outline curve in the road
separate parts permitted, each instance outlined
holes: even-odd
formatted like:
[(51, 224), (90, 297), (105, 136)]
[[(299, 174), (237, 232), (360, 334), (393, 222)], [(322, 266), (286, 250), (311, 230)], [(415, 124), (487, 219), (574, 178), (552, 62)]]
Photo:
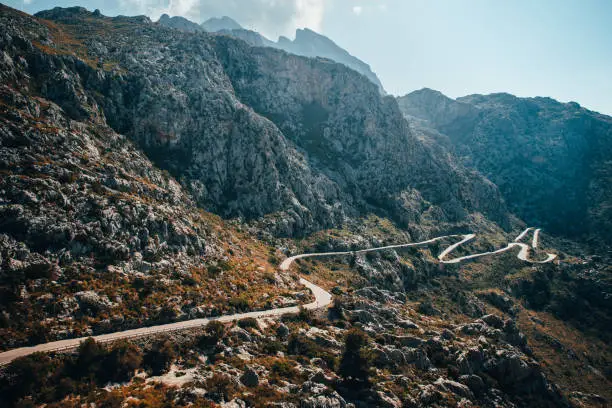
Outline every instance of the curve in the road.
[[(475, 234), (441, 236), (429, 240), (416, 243), (400, 244), (354, 251), (300, 254), (285, 259), (279, 266), (280, 270), (287, 271), (295, 260), (305, 258), (349, 255), (391, 249), (425, 246), (441, 240), (456, 238), (462, 238), (456, 243), (451, 245), (438, 255), (439, 262), (446, 264), (454, 264), (463, 261), (505, 252), (516, 247), (520, 248), (517, 258), (532, 263), (547, 263), (555, 259), (556, 255), (548, 254), (546, 260), (536, 261), (529, 258), (530, 247), (520, 241), (534, 228), (527, 228), (512, 242), (505, 247), (494, 251), (475, 254), (454, 258), (449, 260), (445, 259), (450, 253), (463, 244), (475, 238)], [(255, 318), (272, 318), (299, 311), (300, 306), (293, 306), (262, 311), (258, 311), (228, 315), (215, 318), (204, 318), (124, 331), (94, 336), (95, 340), (102, 343), (125, 339), (135, 338), (205, 326), (211, 321), (230, 322), (250, 317)], [(16, 358), (39, 352), (54, 352), (75, 349), (86, 337), (51, 342), (31, 347), (26, 347), (15, 349), (0, 353), (0, 366), (7, 364)], [(315, 301), (301, 307), (311, 310), (325, 307), (331, 304), (332, 297), (330, 293), (301, 277), (300, 282), (310, 290), (315, 297)], [(540, 229), (535, 229), (532, 243), (532, 249), (537, 249)]]
[[(548, 254), (546, 259), (539, 261), (530, 259), (529, 256), (530, 247), (520, 241), (534, 228), (530, 227), (521, 232), (514, 241), (503, 248), (493, 251), (474, 254), (450, 259), (445, 259), (448, 255), (460, 246), (474, 239), (476, 234), (456, 235), (449, 235), (437, 237), (429, 240), (415, 243), (402, 244), (386, 246), (353, 251), (314, 253), (308, 253), (293, 256), (284, 260), (280, 265), (280, 269), (286, 271), (295, 260), (314, 257), (343, 256), (389, 249), (399, 249), (403, 248), (425, 246), (435, 242), (447, 239), (461, 238), (461, 240), (451, 245), (438, 255), (438, 260), (444, 264), (453, 264), (472, 259), (502, 253), (517, 247), (520, 248), (517, 258), (530, 263), (546, 263), (550, 262), (556, 258), (556, 254)], [(533, 250), (537, 248), (540, 229), (535, 229), (532, 245)]]
[(31, 347), (26, 347), (15, 349), (0, 353), (0, 366), (7, 364), (16, 358), (39, 352), (54, 352), (75, 349), (87, 338), (92, 337), (95, 341), (105, 343), (123, 339), (129, 339), (182, 330), (200, 327), (207, 325), (211, 321), (216, 320), (222, 322), (228, 322), (240, 320), (246, 318), (271, 318), (293, 313), (298, 313), (301, 307), (311, 310), (325, 307), (331, 304), (332, 295), (320, 287), (312, 283), (305, 279), (301, 278), (300, 282), (310, 290), (315, 297), (315, 301), (305, 305), (286, 307), (261, 311), (256, 311), (222, 316), (218, 317), (197, 319), (118, 332), (93, 336), (62, 340), (46, 343)]

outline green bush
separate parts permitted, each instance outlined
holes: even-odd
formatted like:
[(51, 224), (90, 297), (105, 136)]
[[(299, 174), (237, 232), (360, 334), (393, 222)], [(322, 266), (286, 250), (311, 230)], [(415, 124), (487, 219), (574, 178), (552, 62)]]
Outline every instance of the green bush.
[(176, 356), (176, 351), (173, 344), (168, 340), (156, 344), (143, 356), (143, 365), (151, 374), (156, 376), (164, 374), (170, 367)]
[(14, 404), (19, 400), (29, 395), (39, 394), (42, 389), (46, 389), (45, 396), (45, 401), (54, 397), (54, 391), (50, 385), (52, 386), (54, 381), (54, 376), (57, 372), (61, 371), (63, 367), (46, 354), (40, 353), (34, 353), (34, 354), (16, 359), (7, 366), (5, 373), (0, 380), (0, 395), (2, 395), (2, 400), (8, 405)]
[(235, 297), (229, 300), (229, 305), (233, 307), (235, 310), (244, 312), (250, 310), (250, 303), (248, 299), (245, 295), (240, 295), (242, 296)]
[(358, 388), (365, 386), (369, 383), (371, 360), (370, 356), (367, 350), (368, 338), (364, 332), (358, 329), (354, 328), (347, 333), (345, 340), (345, 349), (339, 367), (338, 374), (345, 380), (348, 385)]
[(105, 359), (101, 370), (98, 375), (99, 379), (104, 383), (109, 381), (124, 382), (130, 380), (136, 370), (142, 366), (143, 357), (141, 351), (136, 345), (126, 342), (122, 342), (112, 348)]
[(204, 330), (204, 334), (199, 339), (198, 343), (201, 348), (206, 348), (214, 346), (225, 336), (225, 325), (217, 320), (209, 321)]
[(287, 350), (289, 354), (295, 355), (299, 355), (311, 358), (319, 356), (317, 354), (318, 345), (314, 341), (304, 336), (299, 335), (295, 334), (290, 334), (288, 341)]
[(281, 351), (285, 352), (285, 348), (284, 346), (280, 341), (276, 340), (272, 340), (266, 337), (262, 342), (261, 348), (264, 354), (269, 355), (275, 355), (279, 352)]
[(250, 317), (239, 320), (238, 323), (237, 321), (238, 326), (244, 329), (249, 328), (253, 328), (258, 329), (258, 324), (256, 319), (251, 317)]
[(297, 371), (294, 364), (293, 364), (288, 360), (277, 360), (272, 364), (271, 368), (271, 372), (276, 375), (280, 378), (284, 379), (288, 379), (292, 378), (296, 375)]

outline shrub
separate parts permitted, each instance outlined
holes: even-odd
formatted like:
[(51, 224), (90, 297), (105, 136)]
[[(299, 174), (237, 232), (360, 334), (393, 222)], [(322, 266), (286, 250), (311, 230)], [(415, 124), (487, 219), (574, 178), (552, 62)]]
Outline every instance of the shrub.
[(26, 396), (39, 393), (41, 389), (49, 387), (49, 383), (52, 383), (51, 378), (53, 374), (61, 370), (62, 367), (53, 361), (47, 354), (39, 353), (35, 353), (28, 356), (19, 358), (10, 363), (6, 369), (5, 373), (0, 381), (0, 394), (5, 402), (14, 402)]
[(229, 300), (229, 305), (233, 307), (235, 310), (240, 311), (248, 311), (250, 308), (250, 303), (248, 299), (245, 295), (240, 295), (242, 296), (235, 297)]
[(79, 379), (83, 379), (88, 378), (95, 382), (97, 373), (100, 371), (101, 364), (107, 353), (106, 349), (101, 344), (96, 342), (93, 338), (88, 338), (79, 345), (77, 359), (71, 366), (69, 370), (72, 378)]
[(317, 357), (317, 349), (318, 347), (314, 341), (304, 336), (297, 335), (295, 334), (291, 334), (288, 340), (287, 351), (291, 354), (296, 355), (300, 355), (305, 356), (310, 358)]
[(200, 338), (198, 343), (201, 348), (205, 348), (209, 347), (214, 346), (225, 336), (225, 325), (217, 320), (209, 321), (204, 330), (204, 334)]
[(367, 385), (369, 381), (371, 359), (366, 349), (368, 343), (368, 339), (365, 333), (358, 329), (354, 328), (349, 331), (345, 339), (345, 349), (339, 367), (338, 374), (350, 385), (356, 387), (361, 387)]
[(249, 328), (253, 328), (258, 329), (258, 324), (256, 319), (251, 317), (247, 317), (249, 318), (245, 318), (238, 321), (238, 326), (244, 329)]
[(232, 400), (232, 395), (235, 393), (236, 389), (234, 384), (229, 376), (221, 374), (215, 374), (205, 381), (205, 388), (207, 391), (207, 396), (215, 402), (228, 401)]
[(266, 337), (263, 341), (262, 344), (262, 350), (264, 354), (271, 355), (275, 355), (280, 351), (284, 351), (285, 347), (284, 346), (280, 341), (276, 340), (272, 340)]
[(143, 358), (140, 348), (135, 345), (124, 341), (113, 347), (105, 359), (102, 368), (97, 377), (104, 383), (108, 381), (113, 381), (122, 382), (130, 380), (135, 370), (141, 367)]
[(285, 380), (290, 379), (296, 377), (297, 371), (294, 364), (288, 360), (284, 359), (279, 359), (274, 362), (271, 367), (271, 372), (280, 378)]
[(176, 357), (176, 352), (173, 344), (168, 340), (155, 344), (152, 349), (145, 354), (143, 358), (143, 366), (154, 376), (165, 374)]

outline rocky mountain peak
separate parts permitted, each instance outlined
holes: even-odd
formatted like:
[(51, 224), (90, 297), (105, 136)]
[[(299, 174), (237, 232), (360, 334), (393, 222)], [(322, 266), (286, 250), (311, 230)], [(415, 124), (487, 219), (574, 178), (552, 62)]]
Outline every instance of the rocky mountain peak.
[(467, 118), (472, 118), (477, 115), (477, 110), (472, 105), (447, 97), (438, 91), (427, 88), (423, 88), (406, 95), (397, 99), (402, 112), (410, 118), (424, 120), (428, 122), (434, 123), (438, 126), (443, 127), (447, 124), (452, 123), (458, 120), (463, 120)]
[(201, 26), (183, 17), (179, 16), (171, 17), (167, 14), (163, 14), (158, 21), (158, 25), (159, 24), (176, 29), (188, 32), (196, 32), (204, 30)]
[(219, 18), (215, 17), (209, 19), (202, 23), (201, 26), (203, 29), (209, 32), (216, 32), (226, 30), (242, 30), (243, 28), (241, 25), (231, 18), (227, 16), (224, 16)]

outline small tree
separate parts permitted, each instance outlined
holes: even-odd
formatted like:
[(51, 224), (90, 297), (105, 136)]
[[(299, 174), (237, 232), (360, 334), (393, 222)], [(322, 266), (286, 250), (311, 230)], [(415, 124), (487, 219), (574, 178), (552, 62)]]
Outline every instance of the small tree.
[(149, 371), (150, 369), (152, 375), (160, 375), (166, 372), (176, 357), (176, 352), (173, 344), (168, 340), (155, 344), (151, 350), (146, 353), (143, 359), (143, 364)]
[(199, 344), (200, 347), (205, 348), (215, 346), (225, 335), (225, 325), (217, 320), (209, 321), (204, 330), (204, 334), (200, 337)]
[(138, 346), (124, 341), (122, 341), (111, 349), (103, 364), (103, 369), (98, 378), (104, 382), (109, 380), (122, 382), (130, 380), (135, 370), (141, 367), (142, 361), (142, 353)]
[(339, 368), (338, 373), (349, 384), (356, 387), (366, 386), (369, 382), (370, 369), (369, 368), (371, 359), (365, 347), (368, 343), (368, 339), (365, 333), (358, 329), (354, 328), (349, 331), (345, 340), (345, 350), (342, 357)]
[(76, 379), (83, 379), (88, 378), (94, 382), (100, 369), (101, 364), (107, 355), (107, 351), (105, 347), (90, 337), (81, 343), (78, 349), (78, 355), (70, 369), (71, 376)]

